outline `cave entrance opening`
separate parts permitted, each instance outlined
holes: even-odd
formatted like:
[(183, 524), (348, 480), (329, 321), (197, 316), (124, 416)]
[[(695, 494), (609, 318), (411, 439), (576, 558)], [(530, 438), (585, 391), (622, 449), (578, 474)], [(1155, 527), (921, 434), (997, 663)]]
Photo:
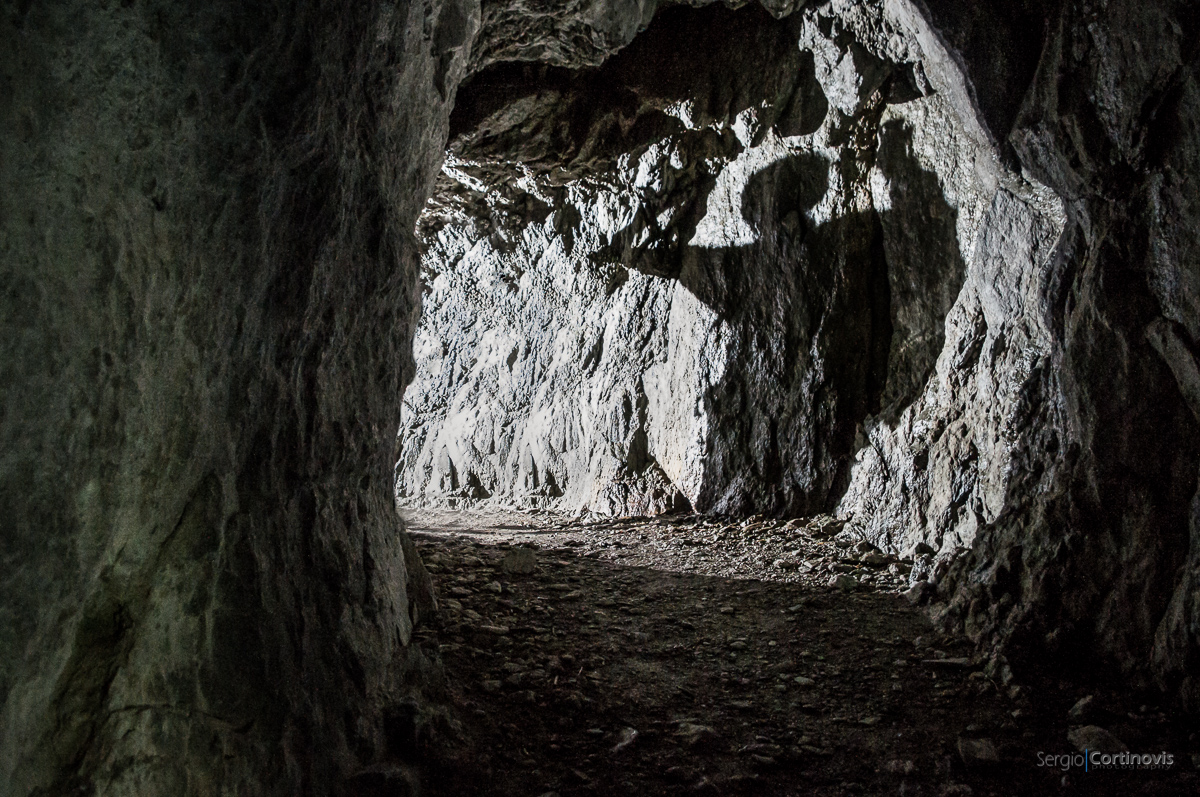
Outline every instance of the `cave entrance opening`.
[(961, 207), (978, 199), (945, 175), (947, 141), (920, 126), (953, 131), (953, 112), (930, 88), (919, 64), (885, 59), (856, 40), (835, 17), (797, 13), (779, 20), (753, 4), (735, 11), (721, 6), (664, 9), (630, 45), (597, 67), (572, 69), (538, 63), (500, 62), (480, 67), (458, 90), (444, 167), (416, 230), (423, 247), (423, 317), (414, 339), (416, 375), (404, 398), (396, 493), (401, 508), (521, 510), (527, 515), (492, 525), (527, 525), (538, 510), (584, 520), (697, 512), (731, 518), (816, 516), (838, 510), (866, 426), (889, 422), (921, 392), (944, 342), (943, 322), (963, 283)]
[[(493, 776), (527, 792), (529, 771), (554, 790), (657, 794), (679, 789), (785, 794), (799, 771), (842, 782), (857, 763), (831, 750), (888, 750), (892, 775), (949, 770), (928, 751), (956, 744), (963, 761), (996, 755), (988, 740), (947, 740), (950, 728), (1007, 724), (1011, 708), (971, 667), (967, 642), (934, 635), (920, 604), (955, 553), (971, 543), (980, 512), (979, 452), (963, 431), (942, 434), (952, 411), (932, 396), (947, 368), (972, 371), (988, 329), (979, 300), (963, 288), (974, 245), (1002, 172), (942, 51), (927, 60), (915, 21), (887, 17), (909, 5), (823, 3), (777, 19), (756, 5), (665, 8), (631, 44), (597, 66), (573, 69), (533, 62), (480, 62), (457, 94), (445, 164), (415, 232), (423, 245), (423, 317), (414, 340), (416, 377), (405, 396), (395, 495), (439, 588), (444, 619), (434, 635), (487, 749), (515, 749), (496, 757)], [(942, 452), (967, 477), (927, 476), (933, 444)], [(881, 778), (877, 761), (864, 764), (863, 782)]]

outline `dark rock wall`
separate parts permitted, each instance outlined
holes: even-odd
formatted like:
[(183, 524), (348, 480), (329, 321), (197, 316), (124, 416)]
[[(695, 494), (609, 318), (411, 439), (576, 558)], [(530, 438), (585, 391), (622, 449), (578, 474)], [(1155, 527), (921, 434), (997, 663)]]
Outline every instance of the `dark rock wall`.
[[(1040, 292), (1042, 314), (1054, 337), (1048, 356), (1025, 386), (1022, 466), (1007, 495), (1004, 513), (982, 531), (971, 554), (955, 567), (943, 591), (954, 596), (946, 615), (985, 640), (1002, 642), (1015, 637), (1067, 664), (1096, 658), (1117, 666), (1137, 685), (1154, 683), (1179, 696), (1190, 711), (1200, 708), (1196, 645), (1200, 622), (1197, 474), (1197, 391), (1198, 211), (1200, 199), (1189, 177), (1200, 165), (1197, 65), (1200, 19), (1193, 3), (1069, 3), (1045, 13), (1045, 47), (1018, 114), (979, 98), (1023, 167), (1065, 199), (1067, 224), (1053, 268)], [(1023, 55), (984, 63), (968, 43), (1000, 13), (981, 10), (962, 31), (964, 64), (976, 86), (989, 84), (991, 76), (1024, 72)]]
[(411, 332), (419, 304), (412, 227), (441, 159), (449, 106), (478, 18), (470, 6), (375, 3), (138, 3), (8, 3), (0, 16), (0, 326), (0, 521), (3, 525), (0, 610), (0, 792), (7, 794), (322, 794), (365, 765), (398, 760), (382, 730), (382, 716), (403, 698), (403, 679), (420, 669), (410, 630), (430, 599), (427, 580), (395, 517), (390, 488), (397, 397), (412, 374)]

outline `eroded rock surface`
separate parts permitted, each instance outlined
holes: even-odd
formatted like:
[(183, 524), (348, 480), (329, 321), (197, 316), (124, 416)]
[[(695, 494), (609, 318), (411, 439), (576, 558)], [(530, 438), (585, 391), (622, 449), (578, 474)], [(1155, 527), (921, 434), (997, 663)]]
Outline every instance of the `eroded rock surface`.
[[(1008, 6), (1002, 11), (952, 3), (827, 3), (805, 7), (779, 23), (754, 10), (678, 10), (668, 33), (655, 30), (592, 73), (493, 64), (464, 89), (447, 167), (424, 221), (427, 323), (417, 333), (418, 376), (410, 393), (398, 483), (401, 499), (414, 505), (495, 500), (615, 513), (665, 511), (686, 501), (698, 510), (788, 513), (833, 509), (863, 537), (891, 552), (933, 548), (945, 622), (964, 625), (980, 643), (1004, 647), (1015, 638), (1058, 657), (1113, 663), (1138, 685), (1158, 684), (1196, 706), (1197, 560), (1195, 314), (1196, 193), (1182, 178), (1197, 166), (1195, 16), (1184, 3)], [(638, 45), (659, 35), (654, 71), (635, 67)], [(673, 32), (686, 41), (687, 69), (672, 54)], [(721, 26), (730, 47), (704, 38)], [(689, 13), (709, 21), (688, 32)]]
[[(1196, 369), (1200, 143), (1196, 10), (1183, 0), (987, 4), (842, 1), (675, 13), (678, 29), (635, 38), (656, 12), (653, 2), (506, 2), (207, 4), (10, 2), (0, 13), (0, 452), (0, 790), (7, 794), (286, 794), (403, 788), (416, 752), (424, 666), (410, 634), (430, 600), (428, 579), (392, 512), (392, 463), (412, 501), (494, 497), (616, 513), (680, 507), (785, 513), (837, 509), (848, 529), (935, 580), (939, 620), (1055, 666), (1098, 662), (1198, 710), (1200, 504), (1196, 497), (1200, 370)], [(428, 330), (417, 335), (419, 417), (396, 409), (409, 377), (419, 281), (415, 221), (433, 193), (425, 222)], [(687, 13), (731, 20), (721, 42)], [(450, 167), (433, 184), (452, 132)], [(451, 121), (458, 84), (474, 75)]]
[[(1136, 687), (1158, 683), (1193, 709), (1200, 705), (1194, 673), (1197, 636), (1197, 442), (1194, 340), (1198, 194), (1180, 179), (1200, 164), (1195, 47), (1200, 27), (1187, 3), (1144, 4), (1066, 5), (1051, 16), (1039, 62), (1019, 110), (986, 101), (984, 91), (997, 91), (984, 75), (1022, 73), (1029, 52), (1022, 46), (993, 63), (969, 43), (1013, 23), (979, 10), (951, 28), (993, 132), (1030, 176), (1053, 190), (1062, 203), (1062, 231), (1055, 241), (1030, 205), (998, 192), (977, 241), (982, 268), (963, 290), (983, 311), (972, 336), (964, 322), (947, 326), (947, 346), (929, 390), (909, 414), (913, 425), (876, 426), (844, 508), (863, 518), (875, 539), (917, 528), (934, 547), (970, 546), (940, 589), (952, 602), (946, 617), (982, 641), (1002, 644), (1017, 638), (1064, 665), (1115, 664)], [(934, 22), (955, 17), (935, 3)]]
[(366, 766), (397, 766), (414, 751), (387, 738), (384, 719), (405, 696), (405, 678), (422, 670), (410, 632), (429, 605), (428, 579), (394, 515), (389, 483), (397, 399), (411, 373), (410, 332), (418, 308), (416, 258), (410, 231), (442, 157), (451, 90), (460, 78), (478, 14), (469, 5), (313, 4), (62, 3), (6, 4), (0, 14), (0, 395), (0, 524), (0, 792), (9, 795), (325, 794)]
[(664, 11), (640, 38), (597, 70), (574, 72), (512, 64), (479, 73), (463, 90), (453, 121), (451, 156), (423, 221), (427, 293), (416, 348), (419, 375), (407, 394), (398, 490), (405, 502), (502, 499), (604, 513), (659, 512), (689, 504), (705, 511), (806, 513), (828, 507), (845, 489), (857, 428), (872, 412), (898, 413), (919, 394), (943, 345), (943, 320), (958, 296), (966, 268), (964, 257), (988, 199), (976, 171), (993, 167), (986, 150), (971, 142), (949, 100), (927, 84), (914, 37), (858, 39), (828, 13), (795, 14), (779, 22), (759, 8)]

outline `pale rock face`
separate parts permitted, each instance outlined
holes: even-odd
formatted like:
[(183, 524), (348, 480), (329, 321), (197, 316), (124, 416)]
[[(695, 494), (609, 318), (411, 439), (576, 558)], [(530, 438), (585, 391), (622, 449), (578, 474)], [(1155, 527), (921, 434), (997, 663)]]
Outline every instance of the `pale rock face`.
[[(944, 320), (960, 295), (975, 241), (1002, 172), (980, 133), (967, 134), (950, 90), (935, 91), (921, 64), (919, 38), (876, 7), (868, 20), (856, 6), (855, 23), (874, 34), (859, 41), (835, 9), (805, 11), (779, 22), (756, 8), (666, 11), (644, 36), (591, 76), (523, 73), (519, 97), (507, 105), (488, 100), (515, 78), (499, 70), (478, 75), (459, 105), (462, 126), (425, 219), (427, 290), (417, 348), (418, 377), (408, 391), (396, 487), (402, 503), (502, 501), (622, 514), (665, 511), (687, 504), (704, 511), (810, 512), (826, 508), (845, 488), (857, 429), (876, 413), (893, 420), (920, 395), (944, 346)], [(624, 142), (605, 141), (617, 127), (626, 132)], [(1007, 174), (1027, 194), (1038, 190)], [(575, 121), (586, 103), (590, 121)]]

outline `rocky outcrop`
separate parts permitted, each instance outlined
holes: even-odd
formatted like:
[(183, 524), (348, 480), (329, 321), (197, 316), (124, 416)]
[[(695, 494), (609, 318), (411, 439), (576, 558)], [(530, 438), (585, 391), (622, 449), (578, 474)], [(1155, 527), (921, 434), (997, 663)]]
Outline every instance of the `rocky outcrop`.
[[(1004, 444), (1016, 456), (1000, 513), (985, 516), (971, 553), (956, 564), (942, 590), (953, 599), (945, 616), (983, 640), (1001, 644), (1017, 640), (1061, 663), (1100, 662), (1119, 669), (1131, 685), (1161, 687), (1192, 711), (1200, 709), (1200, 690), (1194, 677), (1200, 616), (1196, 579), (1200, 542), (1197, 532), (1197, 426), (1196, 379), (1197, 191), (1184, 179), (1200, 165), (1196, 47), (1200, 19), (1187, 3), (1065, 5), (1050, 14), (1036, 72), (1010, 129), (996, 128), (1027, 172), (1054, 190), (1063, 201), (1066, 226), (1047, 268), (1020, 275), (1033, 290), (1018, 313), (1011, 299), (1004, 304), (1007, 320), (1038, 315), (1048, 334), (1014, 400)], [(979, 27), (993, 24), (980, 12), (958, 33), (966, 43)], [(967, 57), (964, 65), (976, 84), (984, 83), (982, 65)], [(1005, 351), (1011, 351), (1013, 337), (1003, 326)], [(988, 352), (992, 318), (981, 351)], [(997, 233), (1013, 241), (1012, 227)]]
[[(1195, 711), (1196, 599), (1196, 428), (1194, 334), (1187, 331), (1195, 310), (1196, 254), (1194, 193), (1179, 181), (1200, 159), (1195, 123), (1195, 16), (1181, 5), (1065, 7), (1048, 13), (1038, 58), (1031, 62), (1028, 45), (993, 60), (977, 42), (1018, 23), (1017, 17), (933, 6), (932, 18), (959, 47), (983, 118), (1006, 156), (1055, 197), (1002, 189), (993, 196), (976, 238), (975, 260), (947, 327), (946, 347), (920, 400), (893, 422), (883, 417), (867, 425), (870, 443), (857, 454), (854, 480), (841, 505), (873, 540), (902, 547), (924, 542), (939, 550), (943, 620), (989, 645), (1070, 666), (1114, 665), (1134, 687), (1159, 686)], [(990, 79), (992, 75), (1029, 78), (1021, 101)]]

